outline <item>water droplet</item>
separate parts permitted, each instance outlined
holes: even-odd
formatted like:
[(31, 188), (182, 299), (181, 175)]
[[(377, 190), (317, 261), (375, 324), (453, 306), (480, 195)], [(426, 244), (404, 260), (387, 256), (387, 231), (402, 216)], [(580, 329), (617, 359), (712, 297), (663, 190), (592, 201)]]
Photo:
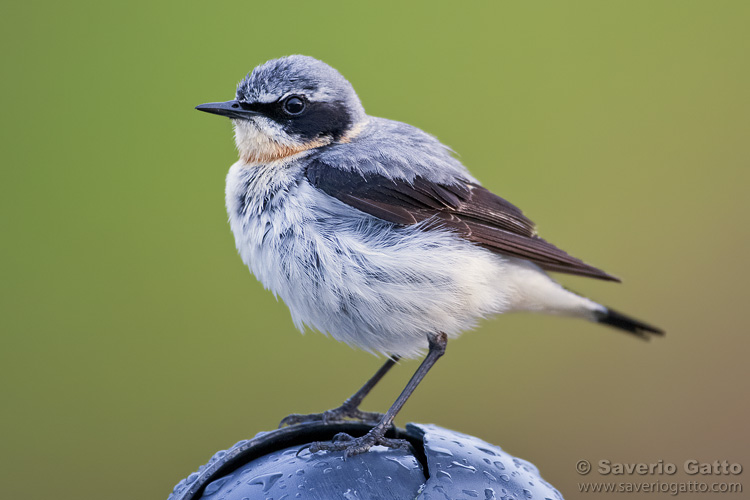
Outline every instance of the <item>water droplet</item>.
[(203, 496), (207, 496), (212, 495), (218, 491), (225, 483), (232, 476), (226, 476), (210, 483), (204, 490)]
[(344, 498), (347, 500), (358, 500), (359, 496), (357, 494), (356, 490), (354, 490), (348, 489), (347, 491), (343, 493)]
[(494, 463), (495, 467), (496, 467), (500, 470), (505, 470), (505, 466), (502, 462), (498, 461), (495, 461)]
[(440, 478), (440, 479), (444, 479), (452, 482), (452, 478), (450, 474), (449, 473), (445, 471), (439, 470), (438, 472), (437, 470), (436, 476)]
[(302, 469), (298, 469), (296, 472), (296, 475), (300, 476), (304, 474), (306, 472)]
[(481, 447), (477, 447), (478, 450), (492, 456), (497, 456), (497, 453), (496, 453), (492, 450), (485, 448)]
[(501, 476), (500, 474), (500, 479), (502, 479), (504, 481), (508, 482), (510, 481), (510, 477), (506, 474), (502, 474)]
[(430, 450), (437, 454), (449, 456), (453, 456), (453, 454), (449, 449), (441, 447), (430, 447)]
[(468, 465), (462, 464), (456, 461), (452, 461), (450, 465), (448, 465), (448, 469), (449, 468), (455, 467), (453, 466), (459, 467), (476, 472), (477, 469), (475, 467)]
[(493, 482), (497, 482), (497, 478), (493, 475), (487, 471), (483, 471), (483, 473), (489, 480)]
[(523, 493), (526, 498), (532, 498), (532, 492), (527, 489), (523, 489)]
[(407, 470), (411, 470), (411, 469), (410, 465), (408, 465), (402, 462), (402, 461), (395, 457), (385, 456), (386, 460), (393, 462), (406, 469)]
[(478, 492), (474, 490), (464, 490), (466, 489), (462, 490), (463, 493), (471, 497), (478, 497)]
[(262, 492), (268, 492), (269, 490), (279, 478), (280, 478), (284, 475), (281, 473), (273, 473), (269, 474), (263, 475), (253, 478), (246, 483), (250, 485), (258, 484), (262, 485)]
[(332, 472), (333, 472), (333, 468), (327, 467), (329, 468), (327, 468), (323, 470), (323, 474), (328, 474)]
[(199, 476), (199, 474), (197, 473), (191, 473), (186, 479), (186, 484), (190, 484), (194, 482)]
[(485, 498), (485, 500), (496, 500), (496, 498), (494, 490), (490, 488), (488, 488), (484, 490)]

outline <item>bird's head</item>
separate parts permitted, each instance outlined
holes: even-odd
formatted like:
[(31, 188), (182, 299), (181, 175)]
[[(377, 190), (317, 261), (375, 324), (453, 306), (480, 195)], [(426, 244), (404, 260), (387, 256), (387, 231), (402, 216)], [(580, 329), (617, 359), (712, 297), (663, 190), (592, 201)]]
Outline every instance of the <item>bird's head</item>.
[(366, 124), (367, 116), (351, 84), (338, 71), (326, 64), (309, 56), (294, 55), (269, 61), (257, 67), (238, 84), (235, 100), (198, 105), (195, 109), (232, 118), (235, 130), (235, 141), (241, 157), (247, 163), (265, 163), (338, 141), (348, 141)]

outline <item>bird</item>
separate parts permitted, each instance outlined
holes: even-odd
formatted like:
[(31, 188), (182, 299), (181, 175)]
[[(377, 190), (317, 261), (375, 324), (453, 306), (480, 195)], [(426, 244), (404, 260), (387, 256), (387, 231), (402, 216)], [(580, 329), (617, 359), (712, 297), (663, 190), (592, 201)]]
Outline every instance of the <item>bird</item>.
[[(566, 253), (540, 237), (533, 222), (518, 208), (481, 185), (448, 147), (432, 135), (405, 123), (368, 115), (350, 82), (331, 66), (310, 56), (293, 55), (274, 59), (257, 66), (237, 84), (234, 100), (197, 105), (196, 110), (231, 118), (239, 160), (230, 167), (226, 180), (226, 207), (238, 254), (255, 277), (288, 306), (296, 328), (317, 330), (351, 346), (386, 356), (386, 362), (364, 386), (338, 408), (311, 415), (292, 414), (281, 421), (281, 426), (310, 422), (329, 423), (352, 419), (374, 424), (366, 434), (358, 437), (338, 433), (330, 442), (313, 442), (309, 451), (343, 451), (345, 457), (368, 451), (372, 446), (405, 447), (406, 443), (385, 436), (400, 409), (437, 360), (445, 353), (447, 341), (476, 326), (479, 320), (507, 312), (524, 311), (580, 318), (610, 326), (645, 339), (665, 332), (564, 288), (547, 273), (554, 272), (618, 282), (616, 277)], [(384, 415), (358, 409), (365, 396), (401, 358), (424, 358), (403, 391)]]

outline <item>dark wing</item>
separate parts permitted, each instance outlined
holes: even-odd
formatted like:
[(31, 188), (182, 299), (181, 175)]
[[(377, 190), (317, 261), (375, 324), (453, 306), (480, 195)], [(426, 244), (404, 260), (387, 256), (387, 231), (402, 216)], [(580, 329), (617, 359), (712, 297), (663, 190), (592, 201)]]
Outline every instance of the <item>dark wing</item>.
[(314, 160), (307, 168), (307, 177), (314, 186), (331, 196), (357, 209), (379, 218), (396, 224), (409, 225), (427, 221), (425, 228), (442, 227), (451, 229), (467, 240), (495, 252), (528, 260), (547, 270), (615, 281), (620, 280), (573, 257), (537, 236), (533, 222), (523, 215), (520, 209), (477, 184), (459, 180), (454, 184), (434, 183), (418, 175), (412, 182), (388, 178), (374, 173), (364, 174), (333, 168), (318, 160)]

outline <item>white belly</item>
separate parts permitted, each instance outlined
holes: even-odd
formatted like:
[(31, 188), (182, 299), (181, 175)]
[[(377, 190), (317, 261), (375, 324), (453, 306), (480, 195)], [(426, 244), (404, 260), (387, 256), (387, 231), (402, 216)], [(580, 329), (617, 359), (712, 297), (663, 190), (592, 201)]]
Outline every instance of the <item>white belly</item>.
[(227, 178), (227, 205), (237, 247), (243, 260), (259, 280), (286, 303), (298, 328), (311, 327), (353, 346), (366, 350), (409, 357), (417, 357), (427, 346), (427, 333), (440, 331), (452, 336), (474, 326), (478, 318), (507, 310), (510, 302), (503, 278), (508, 266), (505, 260), (443, 231), (422, 231), (414, 227), (400, 227), (381, 221), (351, 208), (312, 187), (300, 174), (300, 169), (289, 164), (250, 167), (234, 164)]

